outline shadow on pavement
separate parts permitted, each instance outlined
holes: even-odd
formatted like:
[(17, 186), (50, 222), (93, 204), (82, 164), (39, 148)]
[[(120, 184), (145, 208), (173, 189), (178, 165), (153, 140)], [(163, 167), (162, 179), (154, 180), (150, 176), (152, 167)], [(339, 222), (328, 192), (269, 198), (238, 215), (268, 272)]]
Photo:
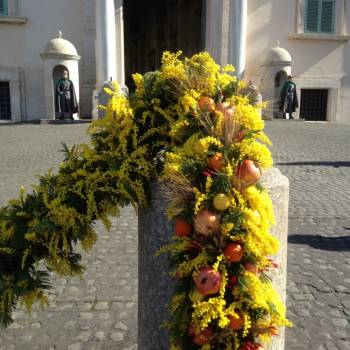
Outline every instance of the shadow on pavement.
[(299, 234), (295, 234), (288, 237), (288, 243), (297, 244), (305, 244), (310, 246), (316, 249), (331, 251), (350, 251), (350, 236), (346, 236), (328, 237), (320, 235), (311, 235)]
[(338, 168), (339, 167), (350, 167), (350, 161), (299, 161), (295, 162), (282, 162), (275, 164), (277, 165), (296, 166), (310, 165), (311, 166), (330, 166)]

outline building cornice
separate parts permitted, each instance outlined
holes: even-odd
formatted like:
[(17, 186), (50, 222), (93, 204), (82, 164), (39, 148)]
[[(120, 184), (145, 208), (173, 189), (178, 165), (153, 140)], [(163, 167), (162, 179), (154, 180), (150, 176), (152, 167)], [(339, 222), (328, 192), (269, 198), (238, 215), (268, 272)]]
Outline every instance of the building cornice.
[(42, 53), (40, 55), (42, 59), (61, 59), (72, 60), (76, 60), (76, 61), (80, 60), (81, 56), (79, 55), (62, 54), (58, 53)]

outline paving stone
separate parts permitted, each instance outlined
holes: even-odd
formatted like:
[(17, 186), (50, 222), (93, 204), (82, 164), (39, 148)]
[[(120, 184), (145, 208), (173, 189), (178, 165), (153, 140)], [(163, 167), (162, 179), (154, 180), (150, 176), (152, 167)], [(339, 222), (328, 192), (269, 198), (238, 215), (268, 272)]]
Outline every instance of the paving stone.
[(87, 342), (89, 339), (91, 335), (91, 331), (82, 331), (77, 337), (77, 339), (81, 340), (85, 342)]
[(105, 340), (104, 339), (105, 335), (105, 332), (101, 331), (99, 331), (95, 333), (95, 339), (99, 341)]
[(348, 325), (348, 320), (344, 318), (333, 318), (332, 321), (333, 324), (338, 327), (347, 327)]
[(121, 321), (117, 322), (114, 326), (115, 329), (126, 330), (127, 330), (127, 326), (122, 322)]
[(73, 343), (75, 344), (68, 345), (68, 346), (67, 350), (81, 350), (82, 348), (81, 344), (79, 343)]
[(94, 307), (95, 310), (105, 310), (109, 308), (109, 302), (101, 301), (99, 303), (98, 301)]
[(123, 340), (124, 338), (124, 334), (121, 332), (112, 332), (110, 335), (111, 339), (114, 341), (119, 342)]

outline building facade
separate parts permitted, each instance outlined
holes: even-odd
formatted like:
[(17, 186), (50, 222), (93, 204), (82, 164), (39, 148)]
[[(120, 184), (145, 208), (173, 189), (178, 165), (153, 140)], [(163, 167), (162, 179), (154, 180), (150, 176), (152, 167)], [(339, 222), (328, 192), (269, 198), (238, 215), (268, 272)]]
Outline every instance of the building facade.
[[(269, 105), (264, 114), (269, 118), (279, 118), (278, 97), (286, 76), (292, 74), (297, 85), (300, 107), (295, 116), (300, 118), (350, 124), (350, 51), (349, 38), (350, 0), (150, 0), (146, 1), (126, 0), (0, 0), (0, 121), (4, 120), (16, 122), (56, 117), (48, 105), (54, 104), (52, 91), (57, 77), (58, 67), (70, 67), (68, 60), (75, 60), (79, 68), (74, 74), (77, 85), (81, 118), (98, 117), (97, 105), (103, 100), (101, 95), (102, 87), (115, 79), (122, 85), (132, 89), (131, 73), (156, 69), (159, 65), (161, 54), (164, 50), (182, 50), (186, 55), (207, 49), (220, 64), (230, 63), (235, 65), (240, 76), (258, 86)], [(57, 34), (62, 30), (62, 38)]]

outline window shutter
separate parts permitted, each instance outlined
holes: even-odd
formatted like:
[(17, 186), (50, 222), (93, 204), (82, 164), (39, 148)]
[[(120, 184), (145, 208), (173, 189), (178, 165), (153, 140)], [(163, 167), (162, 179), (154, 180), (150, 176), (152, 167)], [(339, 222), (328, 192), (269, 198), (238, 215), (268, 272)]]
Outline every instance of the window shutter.
[(306, 31), (309, 32), (317, 32), (318, 30), (319, 7), (319, 4), (320, 6), (319, 0), (308, 0), (306, 3), (306, 9), (305, 13), (306, 17), (305, 23)]
[(330, 33), (334, 32), (334, 25), (335, 5), (334, 0), (323, 0), (322, 3), (321, 13), (320, 30), (321, 32)]
[(8, 13), (7, 0), (0, 0), (0, 15), (7, 15)]
[(305, 32), (334, 33), (335, 8), (335, 0), (306, 0), (305, 5)]

